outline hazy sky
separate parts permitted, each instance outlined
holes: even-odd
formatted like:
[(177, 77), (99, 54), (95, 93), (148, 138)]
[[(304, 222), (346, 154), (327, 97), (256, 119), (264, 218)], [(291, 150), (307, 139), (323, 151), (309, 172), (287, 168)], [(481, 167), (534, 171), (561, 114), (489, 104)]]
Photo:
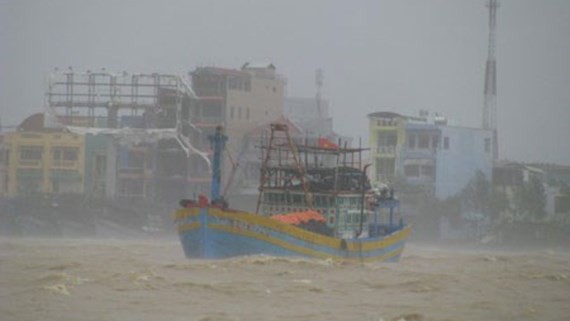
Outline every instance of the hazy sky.
[[(30, 113), (41, 111), (45, 76), (55, 67), (73, 66), (77, 70), (105, 68), (113, 71), (186, 73), (198, 66), (209, 65), (238, 68), (246, 61), (271, 61), (288, 80), (288, 95), (293, 96), (315, 96), (314, 73), (318, 67), (324, 70), (324, 97), (329, 99), (337, 132), (352, 136), (367, 136), (367, 114), (374, 111), (387, 110), (416, 115), (420, 109), (442, 112), (455, 124), (480, 127), (483, 101), (484, 66), (487, 54), (488, 11), (483, 0), (304, 1), (300, 0), (216, 1), (89, 0), (49, 1), (0, 0), (0, 114), (3, 124), (17, 124)], [(497, 51), (498, 75), (498, 117), (501, 157), (519, 161), (540, 161), (570, 164), (570, 0), (502, 0), (498, 13)]]

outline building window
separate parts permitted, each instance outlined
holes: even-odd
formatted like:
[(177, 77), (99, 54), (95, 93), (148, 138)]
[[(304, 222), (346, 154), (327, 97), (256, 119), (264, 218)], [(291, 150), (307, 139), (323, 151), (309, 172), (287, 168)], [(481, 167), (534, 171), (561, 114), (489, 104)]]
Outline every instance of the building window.
[(433, 136), (432, 142), (432, 146), (434, 150), (438, 148), (439, 142), (439, 137), (437, 136)]
[(76, 148), (65, 148), (63, 151), (63, 160), (66, 161), (77, 161), (78, 157), (78, 149)]
[[(74, 162), (78, 160), (78, 148), (62, 147), (56, 147), (52, 149), (53, 160), (55, 165), (60, 167), (63, 163), (60, 162)], [(65, 163), (68, 164), (70, 163)]]
[(414, 135), (410, 135), (408, 138), (408, 147), (411, 149), (415, 149), (416, 145), (416, 136)]
[(41, 160), (42, 156), (42, 147), (38, 146), (22, 146), (20, 149), (20, 160), (27, 161), (36, 161)]
[(248, 106), (246, 109), (246, 119), (249, 120), (250, 118), (250, 110)]
[(352, 216), (350, 214), (346, 213), (345, 215), (344, 213), (345, 219), (345, 223), (347, 224), (351, 224), (352, 222)]
[(404, 169), (404, 173), (406, 177), (419, 177), (420, 175), (420, 169), (418, 165), (413, 164), (411, 165), (405, 165)]
[(484, 148), (486, 153), (490, 153), (491, 149), (491, 139), (489, 138), (485, 138), (484, 143)]
[(235, 107), (233, 105), (230, 109), (230, 118), (233, 119), (234, 119), (234, 111)]
[(430, 165), (426, 165), (422, 168), (422, 172), (423, 176), (426, 176), (432, 178), (434, 177), (434, 166)]
[(395, 172), (395, 160), (392, 158), (388, 159), (384, 158), (376, 158), (376, 169), (377, 179), (382, 180), (393, 177), (393, 176)]
[(144, 154), (136, 152), (130, 152), (127, 159), (127, 166), (130, 168), (144, 168)]
[(450, 142), (449, 137), (444, 137), (444, 149), (446, 149), (446, 150), (450, 148)]
[(379, 133), (378, 138), (378, 145), (381, 146), (396, 146), (397, 144), (397, 136), (395, 132), (394, 133), (390, 132), (391, 133)]
[(238, 119), (241, 119), (242, 117), (242, 108), (240, 107), (238, 107)]
[(53, 160), (56, 161), (60, 161), (61, 159), (61, 149), (54, 149), (53, 152)]
[(206, 104), (202, 110), (202, 116), (206, 118), (220, 118), (222, 115), (222, 106), (219, 104)]
[(427, 149), (429, 148), (430, 140), (430, 136), (426, 135), (420, 135), (418, 139), (418, 148), (423, 149)]

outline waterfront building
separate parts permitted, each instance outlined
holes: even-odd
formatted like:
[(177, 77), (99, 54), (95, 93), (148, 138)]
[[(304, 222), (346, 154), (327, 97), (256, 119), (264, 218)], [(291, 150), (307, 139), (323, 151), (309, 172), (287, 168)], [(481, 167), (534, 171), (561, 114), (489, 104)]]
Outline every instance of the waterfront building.
[[(226, 135), (230, 137), (226, 146), (228, 151), (235, 158), (244, 147), (246, 134), (260, 125), (278, 118), (283, 112), (283, 99), (286, 82), (285, 78), (278, 74), (274, 65), (269, 63), (246, 63), (239, 69), (233, 69), (214, 67), (199, 67), (190, 73), (192, 81), (192, 87), (198, 98), (197, 104), (191, 108), (189, 117), (196, 130), (191, 131), (191, 142), (198, 150), (210, 150), (210, 145), (208, 137), (214, 133), (216, 127), (220, 125), (224, 127)], [(193, 189), (191, 194), (204, 193), (209, 194), (210, 176), (207, 165), (199, 155), (190, 155), (189, 181)], [(229, 173), (231, 169), (231, 162), (226, 155), (224, 163), (224, 173)], [(227, 183), (228, 175), (224, 175), (222, 185)]]
[(4, 138), (7, 196), (13, 196), (31, 193), (76, 194), (83, 194), (84, 170), (84, 140), (82, 136), (66, 132), (59, 129), (49, 128), (44, 128), (44, 114), (34, 114), (24, 120), (16, 131), (4, 133)]
[(435, 117), (431, 122), (425, 114), (420, 117), (405, 116), (390, 112), (377, 112), (368, 115), (369, 119), (369, 139), (371, 151), (371, 158), (373, 165), (370, 174), (374, 185), (389, 184), (398, 181), (405, 184), (420, 187), (424, 192), (443, 200), (460, 192), (479, 170), (491, 181), (492, 172), (491, 131), (482, 129), (454, 126), (450, 126), (443, 117)]

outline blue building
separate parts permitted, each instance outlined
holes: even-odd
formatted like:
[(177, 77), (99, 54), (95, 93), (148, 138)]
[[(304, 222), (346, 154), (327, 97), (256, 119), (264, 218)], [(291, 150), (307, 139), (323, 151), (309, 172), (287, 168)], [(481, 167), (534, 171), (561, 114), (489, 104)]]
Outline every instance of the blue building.
[(477, 171), (481, 171), (490, 182), (492, 181), (492, 131), (483, 129), (462, 127), (444, 126), (439, 126), (442, 144), (437, 150), (436, 163), (435, 196), (441, 200), (459, 193), (473, 177)]

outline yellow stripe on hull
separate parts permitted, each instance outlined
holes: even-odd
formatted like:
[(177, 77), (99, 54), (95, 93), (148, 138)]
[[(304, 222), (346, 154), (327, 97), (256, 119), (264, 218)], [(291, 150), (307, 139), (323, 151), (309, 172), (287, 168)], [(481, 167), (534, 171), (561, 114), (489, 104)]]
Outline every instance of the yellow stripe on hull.
[(179, 220), (188, 217), (195, 216), (199, 215), (200, 212), (200, 208), (195, 207), (193, 208), (184, 208), (176, 210), (176, 211), (173, 218), (176, 220)]
[[(251, 231), (239, 229), (217, 224), (208, 224), (209, 228), (215, 229), (229, 233), (236, 234), (261, 240), (284, 248), (307, 256), (324, 259), (329, 258), (338, 261), (354, 260), (361, 261), (384, 261), (398, 255), (403, 251), (403, 246), (393, 251), (380, 256), (370, 257), (349, 257), (334, 255), (305, 247), (298, 246), (279, 239), (274, 238), (269, 236)], [(336, 249), (340, 251), (340, 247)]]
[(177, 229), (178, 231), (178, 233), (182, 233), (191, 231), (197, 229), (201, 226), (200, 222), (192, 222), (194, 223), (184, 224), (178, 225)]

